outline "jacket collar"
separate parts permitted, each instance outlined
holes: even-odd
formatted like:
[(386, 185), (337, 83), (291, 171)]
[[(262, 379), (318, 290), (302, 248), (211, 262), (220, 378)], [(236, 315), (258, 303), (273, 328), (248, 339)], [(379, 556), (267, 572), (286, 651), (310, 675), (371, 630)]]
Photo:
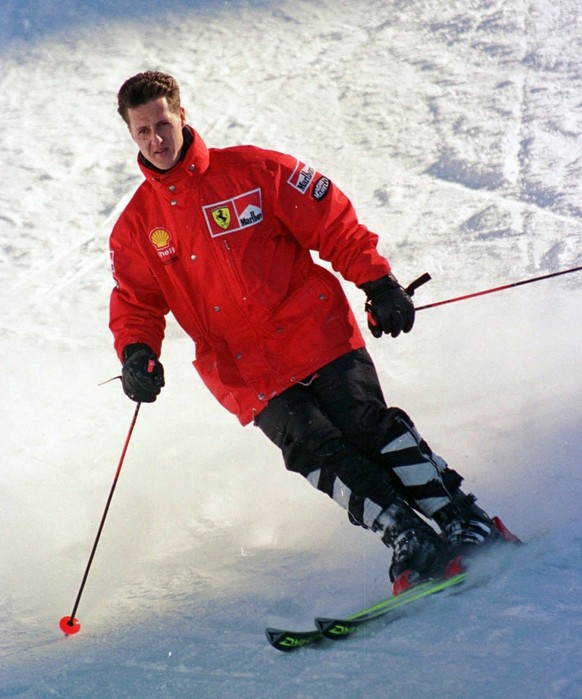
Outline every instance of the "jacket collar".
[(176, 180), (186, 176), (202, 176), (209, 166), (209, 154), (208, 149), (199, 134), (191, 127), (187, 125), (183, 129), (184, 143), (178, 163), (172, 169), (165, 171), (159, 170), (140, 153), (138, 155), (138, 164), (145, 178), (154, 186), (160, 186), (169, 178)]

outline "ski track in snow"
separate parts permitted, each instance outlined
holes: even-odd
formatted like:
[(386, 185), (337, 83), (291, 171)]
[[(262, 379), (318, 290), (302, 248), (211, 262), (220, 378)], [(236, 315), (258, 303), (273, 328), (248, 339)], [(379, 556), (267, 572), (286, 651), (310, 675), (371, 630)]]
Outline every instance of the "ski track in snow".
[[(120, 373), (106, 325), (110, 286), (106, 237), (139, 178), (133, 145), (115, 111), (115, 94), (124, 78), (147, 67), (168, 70), (179, 79), (189, 120), (213, 147), (246, 142), (293, 153), (332, 177), (351, 196), (363, 222), (379, 233), (381, 248), (405, 284), (427, 269), (434, 280), (416, 293), (418, 305), (582, 264), (582, 61), (580, 54), (582, 11), (575, 0), (337, 1), (249, 2), (3, 0), (0, 33), (3, 186), (0, 191), (3, 389), (0, 422), (4, 458), (0, 508), (0, 697), (302, 698), (410, 697), (576, 699), (582, 695), (582, 561), (580, 393), (582, 382), (579, 274), (421, 313), (410, 337), (369, 342), (389, 400), (409, 411), (431, 446), (462, 472), (486, 509), (498, 512), (529, 545), (483, 564), (483, 584), (454, 596), (438, 596), (392, 624), (380, 621), (356, 640), (290, 655), (277, 654), (263, 639), (264, 626), (309, 627), (315, 615), (347, 613), (387, 595), (387, 555), (374, 536), (347, 525), (344, 513), (282, 467), (278, 453), (252, 428), (243, 430), (210, 399), (191, 371), (192, 346), (171, 321), (164, 350), (167, 385), (157, 404), (142, 409), (78, 614), (83, 627), (78, 637), (62, 638), (58, 618), (70, 613), (133, 412), (117, 383), (98, 384)], [(345, 287), (364, 326), (361, 291)]]

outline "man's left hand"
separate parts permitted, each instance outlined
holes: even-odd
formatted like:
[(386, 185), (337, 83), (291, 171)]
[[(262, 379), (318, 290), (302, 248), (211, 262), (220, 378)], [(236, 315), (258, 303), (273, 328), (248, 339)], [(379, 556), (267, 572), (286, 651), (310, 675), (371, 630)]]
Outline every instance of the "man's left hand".
[(407, 333), (413, 328), (415, 317), (415, 311), (412, 299), (391, 273), (375, 281), (365, 283), (360, 286), (367, 296), (366, 308), (368, 319), (368, 326), (372, 334), (377, 338), (381, 337), (384, 333), (396, 337), (402, 332)]

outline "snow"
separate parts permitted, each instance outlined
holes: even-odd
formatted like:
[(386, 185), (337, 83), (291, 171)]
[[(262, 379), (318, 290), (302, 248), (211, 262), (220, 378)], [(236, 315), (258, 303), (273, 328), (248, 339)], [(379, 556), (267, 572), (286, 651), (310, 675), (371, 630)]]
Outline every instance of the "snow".
[[(582, 695), (581, 339), (579, 273), (419, 313), (410, 336), (369, 342), (389, 400), (409, 412), (432, 447), (463, 473), (484, 508), (499, 514), (529, 545), (492, 562), (481, 584), (457, 596), (438, 596), (392, 624), (379, 622), (356, 640), (284, 656), (267, 645), (264, 626), (309, 627), (315, 615), (346, 613), (386, 596), (388, 555), (376, 537), (348, 525), (343, 511), (283, 468), (278, 452), (252, 427), (243, 429), (208, 396), (190, 366), (194, 349), (172, 322), (164, 349), (167, 385), (158, 401), (140, 413), (78, 614), (82, 630), (65, 639), (57, 624), (72, 608), (134, 410), (112, 378), (120, 373), (106, 324), (110, 277), (106, 242), (113, 222), (139, 179), (134, 146), (115, 110), (115, 93), (125, 78), (147, 67), (170, 71), (179, 79), (189, 120), (212, 146), (251, 143), (292, 153), (329, 175), (350, 195), (363, 221), (380, 234), (380, 246), (405, 284), (428, 269), (434, 280), (416, 293), (420, 304), (581, 265), (582, 232), (582, 61), (580, 50), (582, 11), (575, 0), (400, 1), (362, 0), (195, 2), (3, 0), (0, 30), (1, 96), (0, 278), (4, 292), (0, 328), (2, 362), (0, 536), (0, 697), (343, 698), (410, 697), (576, 699)], [(345, 285), (363, 326), (362, 292)]]

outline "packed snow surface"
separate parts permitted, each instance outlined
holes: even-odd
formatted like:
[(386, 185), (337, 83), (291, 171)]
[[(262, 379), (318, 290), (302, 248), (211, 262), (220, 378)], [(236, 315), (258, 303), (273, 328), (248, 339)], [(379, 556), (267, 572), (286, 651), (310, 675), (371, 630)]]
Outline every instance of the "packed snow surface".
[[(579, 272), (419, 313), (410, 336), (369, 341), (388, 400), (410, 413), (424, 437), (456, 469), (484, 508), (501, 516), (529, 545), (488, 559), (463, 594), (434, 597), (393, 623), (379, 622), (348, 642), (281, 655), (265, 642), (264, 626), (310, 628), (314, 616), (347, 613), (387, 596), (389, 554), (374, 535), (350, 526), (342, 510), (283, 468), (279, 453), (253, 426), (244, 429), (205, 392), (190, 364), (195, 349), (171, 321), (163, 353), (167, 385), (157, 402), (141, 410), (78, 613), (82, 632), (64, 638), (57, 621), (71, 612), (134, 410), (112, 377), (120, 374), (107, 326), (109, 275), (107, 241), (111, 226), (141, 178), (135, 162), (136, 150), (116, 112), (115, 93), (125, 78), (145, 68), (166, 70), (179, 78), (188, 117), (211, 147), (248, 143), (292, 153), (329, 175), (348, 194), (404, 284), (428, 270), (434, 279), (414, 297), (420, 305), (582, 265), (582, 6), (575, 0), (251, 0), (247, 2), (106, 0), (2, 0), (0, 25), (0, 160), (0, 279), (4, 291), (0, 327), (2, 365), (0, 529), (0, 698), (326, 698), (577, 699), (582, 696), (582, 593), (581, 276)], [(364, 328), (361, 291), (345, 285)]]

